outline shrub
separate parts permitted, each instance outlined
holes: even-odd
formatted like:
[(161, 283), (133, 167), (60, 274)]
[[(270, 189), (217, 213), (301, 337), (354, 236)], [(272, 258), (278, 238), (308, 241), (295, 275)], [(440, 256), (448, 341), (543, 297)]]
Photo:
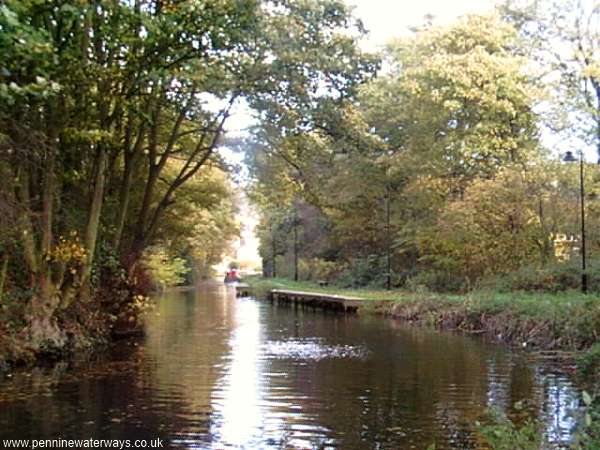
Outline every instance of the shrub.
[(322, 281), (320, 280), (331, 282), (338, 276), (341, 271), (342, 267), (339, 263), (318, 258), (309, 258), (299, 260), (299, 275), (301, 279), (311, 281)]
[[(477, 424), (477, 431), (486, 444), (493, 450), (538, 450), (542, 448), (552, 448), (545, 438), (543, 425), (540, 421), (526, 420), (522, 427), (517, 427), (514, 423), (499, 411), (493, 408), (488, 411), (488, 416), (486, 425)], [(572, 413), (577, 420), (578, 425), (575, 431), (574, 438), (569, 448), (573, 450), (583, 450), (600, 449), (600, 400), (584, 391), (582, 395), (582, 406)]]
[(590, 376), (594, 375), (600, 371), (600, 343), (596, 343), (586, 351), (583, 355), (578, 358), (577, 363), (579, 369), (584, 376)]
[(409, 289), (424, 290), (422, 289), (438, 292), (456, 292), (464, 290), (466, 284), (465, 280), (455, 276), (451, 273), (439, 271), (422, 271), (407, 280), (406, 285)]
[(143, 259), (143, 265), (150, 274), (156, 288), (164, 289), (166, 287), (179, 285), (185, 280), (185, 276), (190, 270), (186, 262), (183, 258), (175, 257), (171, 257), (164, 249), (157, 247), (151, 247), (145, 253)]
[(488, 424), (484, 425), (478, 425), (477, 431), (492, 450), (539, 450), (542, 446), (542, 433), (541, 424), (532, 420), (528, 420), (519, 428), (509, 419), (497, 409), (491, 408), (488, 412)]
[(341, 287), (351, 287), (353, 288), (371, 286), (378, 287), (384, 286), (386, 279), (386, 263), (385, 258), (376, 255), (370, 255), (366, 257), (356, 258), (347, 266), (341, 271), (334, 283)]
[(600, 399), (598, 396), (594, 397), (587, 392), (583, 392), (583, 406), (579, 412), (578, 416), (580, 424), (575, 435), (575, 439), (574, 448), (578, 450), (591, 449), (600, 449)]
[[(525, 266), (515, 271), (509, 273), (486, 279), (481, 282), (482, 286), (505, 292), (520, 290), (525, 291), (559, 292), (574, 289), (579, 289), (581, 285), (581, 262), (577, 258), (566, 262), (556, 262), (543, 267)], [(588, 262), (588, 289), (591, 291), (600, 292), (600, 260), (593, 259)]]

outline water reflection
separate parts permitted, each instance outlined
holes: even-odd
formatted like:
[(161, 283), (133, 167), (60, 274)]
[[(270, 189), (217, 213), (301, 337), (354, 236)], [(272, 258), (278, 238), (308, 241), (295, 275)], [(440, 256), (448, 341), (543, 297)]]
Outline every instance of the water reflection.
[(565, 383), (564, 376), (552, 373), (543, 377), (543, 391), (542, 406), (539, 410), (545, 419), (547, 436), (549, 441), (558, 444), (567, 440), (570, 433), (576, 425), (573, 413), (578, 403), (578, 397), (574, 395), (573, 388), (569, 383)]
[(223, 356), (226, 366), (225, 372), (216, 384), (220, 387), (213, 391), (211, 402), (214, 420), (211, 429), (212, 438), (222, 447), (239, 447), (250, 444), (260, 437), (263, 420), (262, 410), (259, 403), (264, 394), (259, 379), (262, 373), (259, 354), (261, 338), (258, 305), (254, 302), (243, 301), (237, 305), (231, 325), (233, 329), (232, 336), (229, 341), (229, 353)]
[[(421, 449), (434, 442), (438, 449), (481, 448), (473, 432), (473, 425), (490, 405), (521, 421), (527, 414), (542, 420), (552, 442), (567, 442), (574, 423), (568, 412), (576, 405), (577, 392), (571, 381), (553, 366), (529, 362), (501, 347), (459, 336), (411, 328), (379, 318), (343, 316), (277, 306), (248, 299), (238, 299), (222, 285), (212, 284), (191, 292), (172, 292), (159, 301), (157, 312), (149, 318), (147, 338), (141, 343), (121, 343), (102, 359), (22, 373), (0, 383), (0, 438), (113, 438), (126, 439), (163, 437), (169, 440), (171, 448), (233, 449), (326, 448), (384, 448)], [(523, 399), (524, 410), (513, 407)]]
[(327, 358), (366, 358), (368, 351), (363, 347), (358, 347), (346, 345), (327, 345), (322, 338), (316, 338), (296, 339), (298, 338), (280, 341), (269, 341), (261, 348), (263, 357), (276, 359), (307, 360), (318, 361)]

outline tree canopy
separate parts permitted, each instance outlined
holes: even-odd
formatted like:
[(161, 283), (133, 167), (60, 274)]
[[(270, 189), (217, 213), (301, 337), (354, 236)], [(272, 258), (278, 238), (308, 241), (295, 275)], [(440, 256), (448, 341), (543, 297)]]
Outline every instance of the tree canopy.
[[(571, 238), (570, 254), (575, 258), (578, 238), (575, 168), (558, 164), (539, 139), (550, 120), (551, 110), (543, 107), (557, 94), (540, 80), (540, 63), (514, 13), (464, 17), (449, 26), (426, 25), (416, 29), (411, 36), (391, 42), (384, 51), (386, 71), (360, 87), (358, 98), (323, 114), (319, 121), (297, 133), (280, 133), (281, 129), (264, 122), (255, 132), (255, 145), (248, 153), (254, 177), (251, 191), (263, 212), (263, 255), (269, 260), (293, 252), (290, 242), (277, 237), (282, 219), (294, 211), (306, 212), (308, 204), (317, 209), (322, 226), (317, 240), (329, 245), (314, 247), (311, 240), (302, 241), (300, 254), (308, 261), (315, 258), (335, 263), (339, 273), (330, 275), (344, 284), (381, 284), (386, 276), (389, 257), (395, 285), (411, 282), (442, 290), (463, 289), (494, 276), (510, 273), (527, 266), (544, 267), (562, 260), (565, 235)], [(588, 189), (594, 190), (595, 177), (589, 172)], [(592, 203), (587, 214), (593, 219), (596, 208)], [(268, 248), (279, 241), (277, 252)]]
[[(363, 81), (372, 77), (378, 58), (361, 52), (356, 44), (364, 30), (343, 2), (332, 0), (278, 1), (240, 0), (138, 0), (130, 2), (8, 0), (0, 6), (0, 168), (6, 181), (0, 190), (2, 212), (2, 253), (7, 269), (3, 276), (3, 289), (15, 294), (22, 287), (30, 289), (28, 328), (35, 346), (47, 341), (60, 342), (65, 336), (58, 323), (73, 309), (89, 303), (115, 274), (106, 268), (106, 258), (119, 263), (129, 284), (140, 285), (140, 264), (148, 247), (176, 255), (186, 252), (209, 264), (219, 257), (238, 228), (233, 219), (235, 200), (219, 153), (233, 108), (243, 98), (263, 120), (293, 129), (313, 123), (323, 102), (333, 106), (352, 96)], [(72, 253), (64, 254), (65, 247), (74, 248)]]

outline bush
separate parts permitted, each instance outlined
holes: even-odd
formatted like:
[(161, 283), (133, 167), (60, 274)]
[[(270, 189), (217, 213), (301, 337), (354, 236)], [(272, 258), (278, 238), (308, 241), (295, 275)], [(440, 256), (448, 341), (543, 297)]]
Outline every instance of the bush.
[(578, 358), (577, 364), (582, 375), (586, 376), (590, 376), (594, 375), (600, 371), (600, 343), (596, 343), (589, 348), (583, 355)]
[(177, 257), (171, 257), (164, 249), (157, 247), (153, 247), (148, 249), (145, 253), (142, 261), (143, 265), (150, 274), (155, 287), (162, 289), (167, 287), (179, 285), (185, 281), (185, 276), (190, 270), (185, 259)]
[(300, 279), (310, 281), (324, 281), (331, 282), (338, 276), (342, 269), (340, 265), (336, 262), (326, 260), (318, 258), (309, 258), (299, 260), (299, 275)]
[(485, 425), (479, 425), (477, 431), (492, 450), (539, 450), (542, 446), (543, 437), (541, 424), (532, 420), (528, 420), (519, 428), (503, 414), (497, 410), (492, 408), (488, 412), (488, 419), (489, 423)]
[[(420, 286), (436, 292), (462, 292), (471, 290), (476, 287), (481, 289), (502, 292), (529, 291), (554, 293), (581, 289), (581, 261), (576, 258), (566, 262), (554, 262), (543, 267), (525, 266), (511, 272), (481, 279), (471, 284), (468, 280), (454, 275), (448, 271), (440, 270), (430, 270), (422, 271), (407, 279), (407, 286)], [(600, 292), (600, 259), (595, 258), (588, 261), (588, 291), (593, 292)]]
[(464, 290), (467, 283), (462, 279), (451, 274), (451, 273), (439, 271), (423, 271), (405, 281), (408, 289), (417, 291), (424, 290), (439, 292), (456, 292)]
[[(516, 271), (506, 274), (484, 280), (481, 283), (483, 287), (487, 287), (504, 292), (517, 291), (527, 291), (558, 292), (574, 289), (580, 289), (581, 285), (581, 262), (577, 258), (566, 262), (556, 262), (543, 267), (539, 267), (525, 266)], [(588, 264), (588, 289), (591, 291), (600, 292), (600, 260), (596, 259), (591, 259)]]
[[(543, 423), (527, 419), (523, 425), (519, 427), (498, 410), (492, 408), (488, 412), (487, 425), (477, 424), (477, 431), (485, 443), (493, 450), (538, 450), (542, 448), (552, 448), (545, 438)], [(575, 430), (574, 438), (569, 448), (573, 450), (583, 450), (600, 449), (600, 400), (584, 391), (582, 395), (582, 406), (572, 413), (579, 423)]]
[(349, 287), (354, 288), (370, 286), (375, 287), (381, 287), (385, 285), (386, 277), (386, 259), (377, 255), (369, 255), (368, 257), (356, 258), (345, 269), (341, 271), (334, 283), (341, 287)]
[(600, 398), (597, 396), (593, 397), (588, 393), (584, 391), (582, 395), (583, 399), (583, 405), (578, 414), (579, 424), (575, 434), (575, 441), (573, 447), (575, 450), (600, 449)]

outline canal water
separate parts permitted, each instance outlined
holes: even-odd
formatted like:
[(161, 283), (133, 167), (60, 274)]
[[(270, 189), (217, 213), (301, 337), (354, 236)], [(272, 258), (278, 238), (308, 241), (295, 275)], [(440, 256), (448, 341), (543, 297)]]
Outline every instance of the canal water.
[[(169, 448), (226, 449), (424, 449), (435, 442), (437, 449), (475, 449), (482, 448), (474, 431), (475, 423), (491, 405), (517, 419), (526, 414), (542, 421), (551, 440), (566, 442), (574, 424), (569, 412), (577, 404), (577, 391), (570, 379), (559, 370), (479, 339), (409, 327), (380, 317), (347, 316), (275, 305), (250, 298), (236, 299), (233, 289), (217, 283), (204, 285), (193, 291), (170, 292), (158, 300), (157, 309), (148, 318), (146, 337), (136, 342), (124, 341), (96, 360), (76, 361), (50, 368), (19, 372), (0, 382), (0, 439), (148, 439), (162, 438)], [(524, 408), (514, 408), (519, 401)]]

